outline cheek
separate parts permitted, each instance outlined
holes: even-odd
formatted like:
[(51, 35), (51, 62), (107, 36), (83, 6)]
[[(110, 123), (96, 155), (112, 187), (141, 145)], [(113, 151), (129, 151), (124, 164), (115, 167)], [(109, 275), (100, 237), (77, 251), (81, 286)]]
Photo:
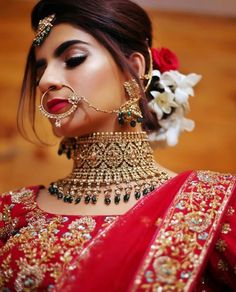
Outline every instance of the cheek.
[(96, 60), (92, 59), (76, 70), (77, 71), (70, 75), (75, 88), (79, 95), (85, 96), (88, 100), (96, 106), (102, 109), (112, 109), (119, 108), (124, 100), (124, 90), (122, 85), (122, 81), (123, 77), (114, 63), (110, 61), (106, 58), (103, 59), (98, 57)]

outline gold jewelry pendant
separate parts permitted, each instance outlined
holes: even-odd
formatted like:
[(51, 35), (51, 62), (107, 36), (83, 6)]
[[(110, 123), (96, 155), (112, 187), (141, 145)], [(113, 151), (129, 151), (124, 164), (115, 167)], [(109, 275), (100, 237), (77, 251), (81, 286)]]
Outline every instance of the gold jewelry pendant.
[(129, 100), (119, 108), (118, 117), (118, 121), (120, 125), (124, 125), (127, 121), (129, 123), (131, 127), (135, 127), (137, 123), (142, 123), (143, 119), (143, 117), (139, 106), (138, 103), (141, 98), (141, 94), (139, 85), (138, 84), (135, 79), (130, 79), (132, 80), (124, 82), (124, 87), (129, 97)]

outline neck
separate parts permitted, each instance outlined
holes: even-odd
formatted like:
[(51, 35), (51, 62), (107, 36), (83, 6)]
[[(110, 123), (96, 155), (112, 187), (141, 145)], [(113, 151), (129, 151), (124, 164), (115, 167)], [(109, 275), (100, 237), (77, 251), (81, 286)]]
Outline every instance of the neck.
[(71, 175), (50, 185), (49, 192), (68, 203), (73, 203), (77, 204), (83, 201), (87, 204), (91, 203), (96, 204), (97, 200), (102, 196), (105, 204), (109, 205), (113, 202), (118, 205), (121, 201), (128, 202), (132, 193), (137, 200), (146, 195), (169, 178), (167, 174), (159, 169), (156, 164), (153, 156), (153, 152), (149, 144), (147, 136), (145, 132), (117, 132), (113, 133), (97, 133), (84, 137), (67, 139), (65, 143), (61, 145), (60, 153), (65, 153), (74, 160), (74, 165)]

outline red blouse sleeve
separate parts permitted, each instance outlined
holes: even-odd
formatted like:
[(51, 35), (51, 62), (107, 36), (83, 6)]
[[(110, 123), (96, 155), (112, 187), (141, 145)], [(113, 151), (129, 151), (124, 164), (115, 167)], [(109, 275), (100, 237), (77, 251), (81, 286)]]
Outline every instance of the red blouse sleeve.
[(224, 217), (221, 226), (220, 231), (217, 238), (215, 246), (210, 257), (207, 269), (208, 269), (208, 277), (206, 277), (205, 281), (210, 283), (205, 283), (214, 285), (215, 289), (217, 289), (213, 291), (218, 291), (219, 287), (222, 287), (220, 291), (228, 291), (232, 289), (232, 291), (236, 291), (236, 193), (235, 189), (231, 199), (230, 204)]

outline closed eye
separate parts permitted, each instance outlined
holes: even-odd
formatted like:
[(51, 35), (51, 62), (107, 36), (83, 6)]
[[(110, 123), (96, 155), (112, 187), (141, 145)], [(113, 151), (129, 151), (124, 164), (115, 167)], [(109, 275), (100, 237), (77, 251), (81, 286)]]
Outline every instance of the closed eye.
[(78, 56), (75, 56), (70, 58), (65, 61), (66, 66), (68, 69), (72, 69), (83, 63), (87, 57), (86, 55), (82, 55)]

